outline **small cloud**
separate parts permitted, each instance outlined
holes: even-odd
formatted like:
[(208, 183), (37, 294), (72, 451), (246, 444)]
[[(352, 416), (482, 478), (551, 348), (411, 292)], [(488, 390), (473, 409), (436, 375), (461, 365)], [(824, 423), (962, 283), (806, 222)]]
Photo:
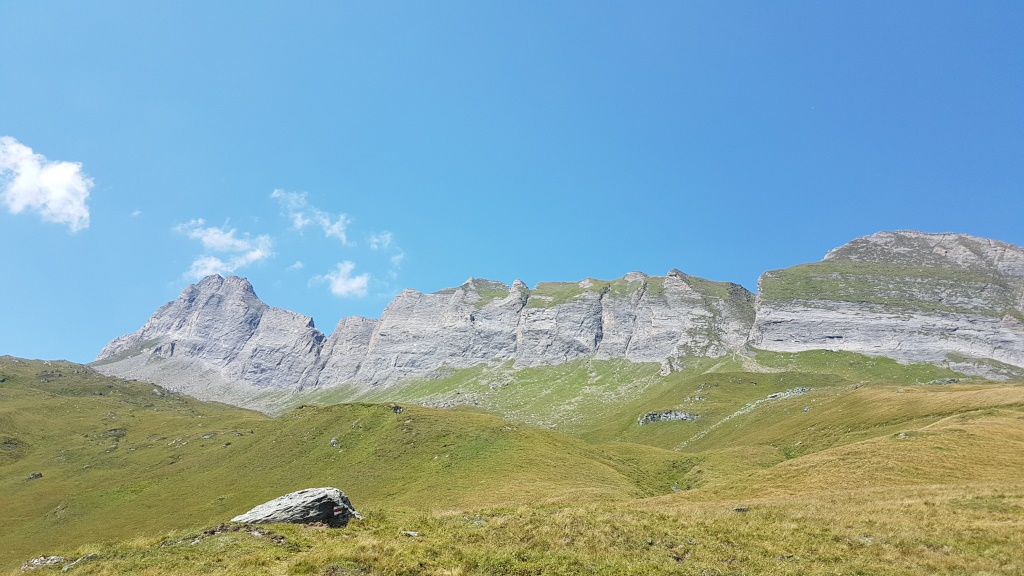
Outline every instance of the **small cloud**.
[(378, 234), (371, 234), (369, 238), (369, 243), (372, 250), (381, 250), (386, 249), (392, 244), (393, 236), (391, 232), (386, 231)]
[(289, 269), (287, 270), (300, 270), (304, 268), (304, 263), (300, 260), (295, 262), (287, 268)]
[(393, 234), (389, 231), (383, 231), (383, 232), (371, 234), (367, 240), (372, 250), (379, 251), (391, 254), (389, 258), (391, 266), (388, 272), (388, 276), (392, 281), (397, 280), (399, 273), (400, 267), (405, 257), (405, 252), (396, 244)]
[(254, 244), (247, 234), (242, 238), (236, 237), (237, 230), (205, 226), (205, 220), (200, 218), (176, 226), (175, 231), (185, 234), (190, 238), (200, 240), (205, 249), (222, 252), (237, 252), (249, 250)]
[(189, 278), (199, 279), (212, 274), (230, 274), (243, 267), (273, 257), (272, 247), (274, 243), (269, 235), (262, 235), (251, 237), (247, 232), (239, 235), (236, 229), (230, 228), (207, 227), (204, 220), (200, 218), (176, 226), (173, 230), (200, 241), (207, 252), (226, 253), (225, 259), (208, 253), (202, 255), (195, 260), (185, 275)]
[(141, 216), (142, 215), (142, 211), (137, 209), (131, 213), (131, 216), (136, 218)]
[(290, 192), (278, 189), (272, 192), (271, 197), (277, 200), (286, 211), (294, 229), (301, 231), (311, 225), (319, 226), (324, 233), (325, 237), (333, 237), (339, 239), (344, 245), (349, 245), (347, 237), (347, 228), (351, 221), (344, 213), (333, 215), (309, 204), (306, 193)]
[(189, 279), (200, 279), (213, 274), (227, 275), (233, 272), (233, 267), (216, 256), (201, 256), (194, 261), (185, 275)]
[(330, 291), (335, 295), (341, 297), (366, 297), (370, 275), (365, 273), (354, 277), (352, 273), (356, 265), (350, 261), (345, 261), (336, 265), (335, 270), (324, 275), (315, 276), (311, 281), (319, 283), (327, 281)]
[(406, 255), (404, 251), (400, 251), (390, 257), (391, 267), (388, 273), (389, 277), (393, 280), (397, 280), (402, 262), (404, 261)]
[(9, 136), (0, 137), (0, 199), (12, 214), (19, 214), (26, 209), (38, 212), (44, 221), (66, 224), (73, 233), (88, 227), (90, 216), (87, 201), (94, 183), (82, 171), (82, 163), (62, 161), (51, 161)]

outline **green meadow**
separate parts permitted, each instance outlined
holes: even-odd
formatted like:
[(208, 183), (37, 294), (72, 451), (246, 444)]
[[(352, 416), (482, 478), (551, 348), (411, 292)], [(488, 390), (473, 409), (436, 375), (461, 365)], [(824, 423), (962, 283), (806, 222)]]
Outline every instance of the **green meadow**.
[[(753, 351), (746, 356), (683, 361), (684, 370), (662, 376), (659, 365), (584, 360), (558, 366), (515, 370), (506, 365), (450, 371), (446, 376), (366, 393), (343, 388), (308, 393), (275, 417), (174, 394), (151, 384), (104, 377), (82, 365), (0, 358), (0, 572), (19, 573), (22, 561), (45, 554), (84, 559), (67, 570), (73, 574), (1012, 574), (1024, 573), (1024, 385), (974, 380), (938, 367), (832, 352), (782, 354)], [(229, 525), (230, 518), (280, 494), (316, 486), (337, 486), (366, 518), (339, 529), (290, 525)], [(672, 410), (692, 414), (694, 419), (638, 423), (641, 415)], [(60, 564), (37, 573), (59, 573)]]

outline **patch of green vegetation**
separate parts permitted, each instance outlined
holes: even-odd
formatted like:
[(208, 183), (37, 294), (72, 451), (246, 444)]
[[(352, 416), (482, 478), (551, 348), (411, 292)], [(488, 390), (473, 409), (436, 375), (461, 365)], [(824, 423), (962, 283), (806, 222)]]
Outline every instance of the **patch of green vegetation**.
[[(668, 384), (658, 374), (660, 368), (656, 363), (639, 364), (621, 360), (602, 360), (581, 359), (559, 365), (514, 369), (510, 362), (495, 366), (481, 366), (453, 371), (447, 377), (412, 381), (395, 388), (373, 388), (358, 395), (359, 400), (377, 402), (404, 402), (459, 409), (481, 410), (500, 415), (510, 421), (578, 434), (591, 441), (615, 441), (621, 432), (634, 423), (639, 412), (648, 408), (649, 388), (659, 389)], [(306, 400), (322, 401), (330, 396), (306, 396)], [(707, 360), (694, 365), (707, 366)]]
[(640, 279), (628, 280), (624, 277), (608, 282), (603, 290), (615, 296), (622, 298), (627, 298), (642, 290), (647, 290), (650, 285), (650, 278), (645, 276)]
[(648, 277), (646, 280), (647, 285), (646, 290), (648, 295), (655, 296), (660, 296), (664, 294), (665, 290), (665, 277), (653, 276), (655, 277)]
[(587, 293), (602, 294), (608, 293), (621, 298), (627, 298), (641, 290), (653, 290), (657, 293), (664, 293), (664, 278), (654, 278), (646, 277), (642, 279), (628, 280), (624, 277), (609, 281), (589, 278), (580, 283), (560, 282), (541, 282), (531, 291), (529, 300), (527, 304), (527, 308), (547, 308), (564, 304)]
[(951, 353), (946, 355), (948, 361), (955, 364), (960, 363), (985, 367), (992, 373), (998, 374), (1007, 379), (1018, 380), (1024, 380), (1024, 368), (1001, 362), (994, 359), (973, 357), (954, 353)]
[[(532, 292), (527, 306), (531, 308), (546, 308), (564, 304), (589, 292), (601, 294), (606, 292), (619, 297), (629, 297), (641, 290), (645, 290), (647, 294), (654, 296), (664, 295), (665, 290), (665, 277), (646, 277), (641, 280), (628, 281), (625, 277), (610, 281), (590, 279), (584, 281), (585, 287), (579, 283), (561, 282), (540, 282)], [(704, 296), (707, 301), (720, 300), (737, 303), (745, 308), (750, 308), (753, 301), (753, 295), (741, 286), (732, 283), (712, 281), (693, 276), (684, 275), (685, 281)]]
[[(482, 308), (492, 301), (502, 299), (508, 296), (509, 292), (509, 287), (500, 282), (471, 278), (468, 282), (470, 291), (476, 292), (479, 298), (473, 305), (478, 309)], [(463, 289), (466, 285), (447, 288), (435, 292), (436, 295), (451, 295)]]
[(602, 283), (587, 289), (581, 287), (578, 283), (566, 282), (540, 282), (530, 293), (530, 297), (527, 303), (527, 308), (548, 308), (566, 303), (582, 295), (588, 291), (599, 291), (604, 287)]
[(141, 354), (143, 350), (149, 349), (158, 344), (161, 341), (154, 339), (140, 341), (128, 349), (114, 356), (93, 362), (94, 365), (102, 365), (120, 361)]
[(478, 289), (478, 293), (481, 298), (474, 304), (477, 309), (481, 309), (491, 302), (506, 298), (509, 294), (508, 288), (503, 286), (497, 287), (489, 286), (485, 286)]
[[(1001, 316), (1013, 310), (1013, 290), (998, 276), (970, 269), (844, 260), (829, 260), (822, 262), (806, 264), (766, 273), (760, 281), (761, 298), (771, 300), (826, 300), (878, 304), (894, 308), (946, 312), (967, 312)], [(984, 301), (993, 303), (993, 308), (982, 308)]]
[(739, 297), (744, 297), (750, 293), (737, 284), (726, 282), (713, 281), (693, 276), (686, 275), (685, 280), (692, 287), (707, 296), (712, 298), (724, 300), (730, 300)]
[(822, 374), (835, 374), (854, 381), (900, 383), (906, 384), (925, 383), (953, 378), (958, 379), (969, 379), (968, 376), (943, 367), (925, 363), (911, 364), (903, 364), (887, 357), (868, 356), (852, 352), (841, 351), (816, 350), (791, 353), (756, 350), (756, 363), (769, 369)]

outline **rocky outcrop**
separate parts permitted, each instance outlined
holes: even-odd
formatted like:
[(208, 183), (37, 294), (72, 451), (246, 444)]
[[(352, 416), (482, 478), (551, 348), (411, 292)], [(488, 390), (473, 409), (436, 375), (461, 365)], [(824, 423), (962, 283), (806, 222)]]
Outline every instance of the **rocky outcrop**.
[(948, 364), (954, 369), (997, 378), (1024, 366), (1024, 249), (1009, 244), (960, 234), (934, 234), (900, 231), (884, 232), (860, 238), (829, 252), (823, 261), (765, 273), (760, 279), (756, 319), (750, 337), (751, 346), (761, 349), (790, 352), (818, 349), (842, 350), (894, 358), (904, 362), (928, 362)]
[(348, 497), (337, 488), (326, 487), (306, 489), (287, 494), (257, 506), (248, 512), (232, 518), (231, 522), (244, 523), (306, 523), (323, 522), (336, 527), (345, 525), (352, 519), (363, 519), (353, 507)]
[(103, 348), (98, 358), (97, 370), (108, 375), (149, 380), (203, 398), (239, 403), (238, 399), (266, 389), (298, 389), (318, 376), (319, 359), (325, 338), (315, 327), (310, 317), (266, 305), (256, 295), (248, 281), (237, 277), (224, 278), (214, 275), (184, 289), (177, 299), (159, 308), (139, 331), (116, 339)]
[(592, 354), (597, 359), (622, 358), (639, 362), (658, 362), (681, 356), (717, 357), (741, 348), (746, 338), (746, 329), (753, 321), (753, 295), (738, 285), (705, 281), (673, 270), (665, 277), (651, 277), (635, 272), (615, 281), (605, 282), (588, 279), (577, 284), (563, 283), (541, 283), (531, 294), (517, 331), (517, 364), (528, 366), (551, 363), (553, 353), (561, 362)]
[(247, 399), (278, 390), (296, 391), (304, 388), (349, 385), (364, 389), (483, 364), (513, 363), (517, 367), (556, 364), (582, 357), (623, 358), (640, 362), (659, 362), (687, 356), (717, 357), (742, 347), (753, 321), (753, 295), (738, 285), (705, 281), (674, 270), (662, 278), (633, 273), (614, 281), (585, 280), (578, 283), (540, 283), (532, 292), (519, 280), (511, 285), (471, 278), (460, 286), (429, 294), (406, 289), (389, 304), (379, 320), (355, 317), (342, 319), (328, 339), (315, 329), (311, 319), (262, 304), (246, 280), (213, 276), (185, 289), (178, 299), (160, 308), (140, 331), (114, 340), (101, 353), (94, 367), (105, 374), (150, 380), (203, 398), (245, 405)]
[(699, 415), (677, 410), (662, 410), (664, 411), (649, 412), (642, 415), (637, 419), (637, 424), (640, 426), (662, 421), (691, 421), (697, 419)]

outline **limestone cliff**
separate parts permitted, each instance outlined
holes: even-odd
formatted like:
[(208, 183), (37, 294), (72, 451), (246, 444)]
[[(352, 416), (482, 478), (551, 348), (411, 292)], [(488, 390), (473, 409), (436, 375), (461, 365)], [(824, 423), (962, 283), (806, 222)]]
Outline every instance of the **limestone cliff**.
[(460, 286), (428, 294), (406, 289), (389, 304), (379, 319), (342, 318), (329, 338), (317, 331), (311, 318), (265, 305), (244, 278), (211, 276), (185, 289), (177, 299), (160, 308), (140, 330), (112, 341), (100, 354), (95, 367), (105, 374), (150, 380), (200, 397), (249, 406), (253, 397), (346, 385), (356, 391), (398, 384), (410, 378), (427, 378), (461, 368), (508, 363), (517, 368), (561, 363), (582, 358), (659, 362), (668, 371), (695, 357), (718, 357), (750, 348), (791, 352), (822, 348), (891, 357), (902, 362), (936, 362), (962, 371), (996, 377), (1022, 373), (1024, 366), (1024, 249), (1000, 242), (958, 234), (883, 232), (855, 240), (828, 253), (823, 261), (764, 273), (757, 297), (736, 284), (707, 281), (674, 270), (662, 278), (635, 272), (613, 281), (547, 282), (530, 289), (518, 280), (511, 285), (471, 278)]
[(821, 262), (767, 272), (760, 278), (755, 321), (749, 341), (755, 348), (789, 352), (816, 349), (842, 350), (891, 357), (904, 362), (934, 362), (947, 364), (957, 370), (997, 377), (1004, 371), (1001, 364), (1024, 367), (1024, 249), (1007, 243), (960, 234), (932, 234), (899, 230), (862, 237), (829, 252)]
[(236, 277), (224, 278), (214, 275), (184, 289), (177, 299), (160, 307), (139, 331), (113, 340), (99, 353), (97, 369), (106, 374), (165, 383), (172, 389), (187, 392), (202, 398), (235, 401), (239, 393), (271, 388), (292, 389), (315, 378), (325, 336), (315, 328), (312, 318), (267, 305), (258, 298), (247, 280)]
[(741, 348), (753, 322), (753, 295), (738, 285), (706, 281), (673, 271), (666, 277), (650, 277), (636, 272), (614, 281), (585, 280), (578, 283), (540, 283), (532, 292), (519, 280), (511, 285), (474, 278), (457, 287), (430, 294), (405, 289), (387, 306), (380, 319), (343, 318), (328, 339), (315, 329), (311, 319), (265, 305), (255, 295), (247, 280), (212, 276), (184, 290), (178, 299), (160, 308), (140, 331), (114, 340), (100, 354), (95, 368), (107, 374), (151, 380), (195, 395), (243, 404), (246, 396), (272, 389), (293, 390), (346, 384), (361, 387), (388, 385), (413, 377), (428, 377), (438, 372), (484, 364), (512, 363), (518, 367), (555, 364), (581, 357), (624, 358), (635, 361), (662, 362), (689, 356), (716, 357)]

